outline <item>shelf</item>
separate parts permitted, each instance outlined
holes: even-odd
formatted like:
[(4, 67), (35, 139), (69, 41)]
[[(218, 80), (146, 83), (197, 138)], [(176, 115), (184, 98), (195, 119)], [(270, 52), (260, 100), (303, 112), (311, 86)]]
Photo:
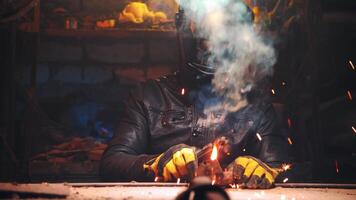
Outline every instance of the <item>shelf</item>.
[(172, 38), (176, 37), (176, 30), (168, 30), (146, 29), (128, 29), (124, 30), (120, 29), (100, 29), (94, 30), (76, 29), (78, 30), (72, 29), (45, 29), (40, 32), (46, 36), (53, 37), (63, 37), (86, 38), (90, 39), (91, 38), (116, 38), (120, 39), (145, 38)]

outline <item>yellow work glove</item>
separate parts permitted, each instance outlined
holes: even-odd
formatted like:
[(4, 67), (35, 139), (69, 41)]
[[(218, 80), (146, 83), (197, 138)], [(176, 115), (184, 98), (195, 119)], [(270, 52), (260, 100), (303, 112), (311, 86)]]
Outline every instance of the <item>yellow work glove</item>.
[(243, 187), (254, 189), (263, 189), (272, 188), (274, 185), (275, 179), (279, 173), (279, 169), (269, 167), (268, 165), (264, 163), (260, 160), (251, 156), (241, 156), (236, 159), (227, 167), (227, 171), (231, 171), (233, 178), (232, 177), (233, 184), (242, 184)]
[(170, 148), (165, 152), (161, 154), (157, 157), (149, 161), (144, 164), (144, 169), (154, 172), (155, 176), (159, 178), (160, 181), (172, 181), (178, 178), (185, 178), (189, 179), (195, 176), (198, 165), (198, 160), (196, 155), (195, 148), (183, 144), (179, 144)]

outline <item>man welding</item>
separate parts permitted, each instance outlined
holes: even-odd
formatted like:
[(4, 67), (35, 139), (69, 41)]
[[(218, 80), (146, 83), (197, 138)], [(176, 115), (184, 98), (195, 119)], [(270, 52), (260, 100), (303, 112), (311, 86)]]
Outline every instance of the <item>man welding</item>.
[[(178, 179), (189, 180), (196, 175), (199, 159), (197, 154), (203, 147), (221, 137), (227, 138), (231, 147), (228, 153), (219, 159), (223, 168), (229, 171), (234, 175), (229, 184), (242, 184), (248, 188), (272, 188), (276, 178), (281, 171), (282, 164), (287, 162), (287, 140), (279, 130), (275, 111), (263, 87), (265, 83), (262, 79), (252, 87), (241, 89), (241, 95), (246, 103), (242, 103), (235, 111), (224, 115), (223, 120), (215, 120), (214, 123), (209, 123), (212, 116), (217, 119), (221, 117), (217, 111), (208, 116), (206, 112), (207, 101), (210, 105), (220, 102), (223, 96), (212, 89), (212, 81), (216, 67), (214, 62), (209, 62), (210, 52), (206, 40), (201, 38), (196, 40), (197, 55), (176, 73), (140, 84), (137, 88), (130, 93), (124, 112), (118, 120), (114, 136), (102, 157), (101, 164), (101, 175), (108, 181), (161, 181), (170, 182)], [(182, 25), (182, 19), (178, 18), (177, 25)], [(193, 35), (194, 30), (189, 26), (190, 33)], [(182, 13), (177, 15), (183, 17)]]

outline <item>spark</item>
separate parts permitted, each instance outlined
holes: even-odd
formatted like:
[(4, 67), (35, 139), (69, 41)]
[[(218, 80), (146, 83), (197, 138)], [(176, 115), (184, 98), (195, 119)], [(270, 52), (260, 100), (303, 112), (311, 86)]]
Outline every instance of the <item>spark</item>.
[(349, 60), (349, 63), (352, 69), (355, 70), (355, 67), (351, 60)]
[(352, 94), (350, 90), (348, 90), (347, 93), (349, 100), (352, 101)]
[(154, 182), (158, 182), (159, 177), (155, 177)]
[(290, 137), (288, 137), (288, 142), (291, 146), (293, 143)]
[(292, 122), (290, 118), (287, 119), (288, 127), (291, 128), (292, 126)]
[(245, 152), (247, 150), (245, 148), (241, 151)]
[(352, 129), (356, 135), (356, 129), (353, 125), (352, 128)]
[(275, 95), (276, 93), (274, 89), (271, 89), (272, 94)]
[(218, 152), (217, 147), (214, 143), (213, 147), (212, 152), (210, 159), (213, 161), (217, 159)]
[(211, 181), (213, 182), (210, 184), (214, 185), (216, 181), (215, 179)]
[(281, 82), (282, 86), (286, 86), (286, 82), (284, 81)]
[(180, 184), (180, 178), (177, 178), (177, 184)]
[(181, 91), (181, 95), (185, 95), (185, 88), (182, 88)]
[(239, 185), (237, 184), (229, 184), (231, 188), (235, 189), (239, 188)]
[(290, 168), (291, 170), (291, 166), (293, 165), (289, 164), (282, 164), (282, 169), (285, 171), (289, 170)]
[(262, 138), (260, 134), (258, 133), (256, 133), (257, 138), (261, 141), (262, 141)]
[(339, 173), (339, 165), (337, 160), (335, 160), (335, 163), (336, 173)]
[(286, 177), (283, 181), (283, 183), (285, 183), (290, 179), (287, 178)]

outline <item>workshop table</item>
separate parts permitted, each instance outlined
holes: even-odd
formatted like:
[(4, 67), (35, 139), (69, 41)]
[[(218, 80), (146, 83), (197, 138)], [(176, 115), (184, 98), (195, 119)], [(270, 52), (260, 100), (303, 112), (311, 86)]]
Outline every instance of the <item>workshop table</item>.
[[(49, 196), (66, 199), (128, 199), (132, 200), (139, 199), (152, 199), (165, 200), (174, 199), (178, 194), (187, 189), (187, 184), (153, 183), (63, 183), (52, 184), (48, 183), (34, 184), (24, 184), (0, 183), (0, 191), (12, 192), (13, 194), (30, 193), (35, 196), (48, 195), (41, 198)], [(309, 184), (279, 184), (275, 189), (261, 190), (233, 189), (226, 189), (226, 190), (232, 200), (256, 200), (260, 199), (273, 200), (338, 200), (356, 200), (356, 185), (351, 185)], [(330, 188), (331, 185), (335, 188)]]

